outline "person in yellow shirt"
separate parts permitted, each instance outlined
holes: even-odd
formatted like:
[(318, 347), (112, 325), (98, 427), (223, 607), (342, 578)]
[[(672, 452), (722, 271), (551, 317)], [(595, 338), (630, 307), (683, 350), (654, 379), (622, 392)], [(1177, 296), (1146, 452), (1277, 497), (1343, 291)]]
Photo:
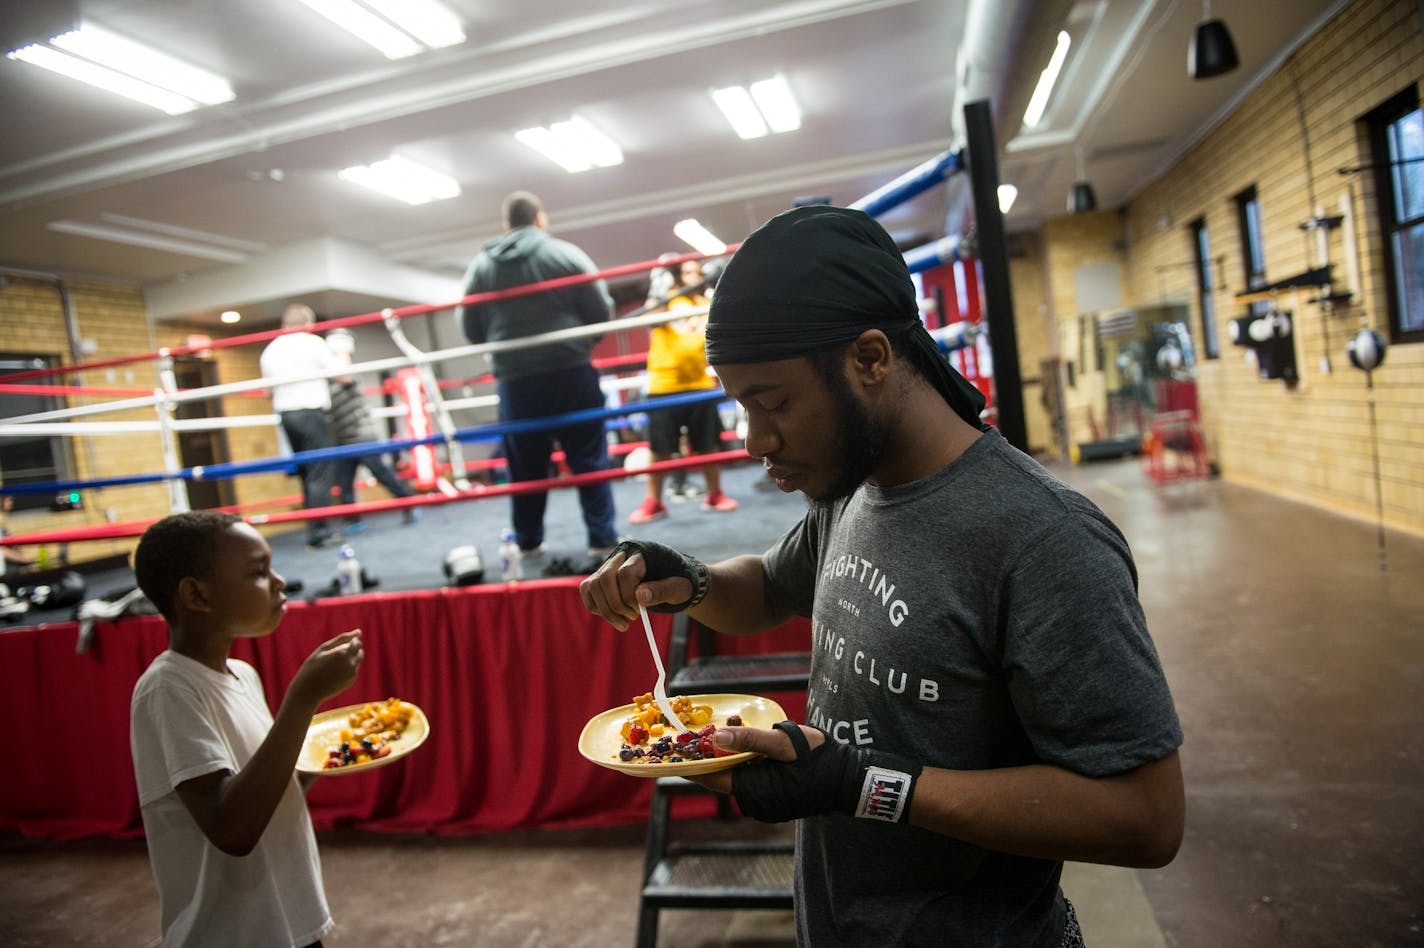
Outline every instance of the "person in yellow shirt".
[[(716, 389), (718, 381), (709, 373), (705, 353), (706, 296), (700, 291), (703, 278), (699, 262), (686, 261), (673, 271), (676, 289), (686, 289), (668, 302), (668, 310), (702, 310), (687, 317), (654, 327), (650, 332), (648, 359), (648, 394), (651, 398)], [(654, 462), (669, 460), (679, 454), (682, 431), (686, 429), (688, 445), (694, 455), (720, 451), (722, 426), (715, 399), (709, 399), (688, 404), (648, 409), (649, 449)], [(669, 516), (662, 498), (666, 472), (649, 472), (647, 497), (629, 516), (630, 524), (645, 524)], [(702, 469), (707, 491), (701, 508), (716, 512), (732, 512), (739, 503), (722, 492), (719, 466), (710, 464)]]

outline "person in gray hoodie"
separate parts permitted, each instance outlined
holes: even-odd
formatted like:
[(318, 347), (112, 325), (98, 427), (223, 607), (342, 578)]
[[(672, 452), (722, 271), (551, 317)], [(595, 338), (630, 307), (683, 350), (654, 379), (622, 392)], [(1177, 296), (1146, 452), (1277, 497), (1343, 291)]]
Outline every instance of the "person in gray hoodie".
[[(490, 354), (502, 423), (526, 421), (605, 407), (605, 397), (590, 356), (598, 337), (588, 336)], [(598, 271), (590, 258), (579, 247), (548, 234), (548, 218), (538, 197), (521, 190), (504, 198), (503, 216), (508, 232), (487, 244), (471, 264), (465, 276), (465, 296)], [(477, 344), (515, 339), (609, 321), (613, 301), (602, 279), (456, 308), (456, 318), (469, 342)], [(604, 422), (590, 420), (504, 434), (503, 442), (511, 483), (550, 477), (550, 457), (556, 440), (563, 449), (569, 469), (576, 474), (605, 470), (609, 465)], [(604, 482), (578, 488), (590, 556), (600, 561), (618, 542), (612, 486)], [(511, 495), (513, 526), (520, 549), (526, 554), (538, 552), (544, 541), (546, 491)]]

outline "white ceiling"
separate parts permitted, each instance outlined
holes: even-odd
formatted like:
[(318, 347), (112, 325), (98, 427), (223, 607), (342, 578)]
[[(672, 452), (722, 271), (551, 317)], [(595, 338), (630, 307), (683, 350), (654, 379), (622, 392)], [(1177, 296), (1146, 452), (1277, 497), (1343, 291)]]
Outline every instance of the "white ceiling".
[[(522, 187), (542, 195), (555, 232), (583, 246), (604, 267), (686, 250), (672, 234), (673, 222), (694, 215), (730, 243), (804, 195), (851, 203), (926, 159), (962, 144), (957, 121), (964, 98), (990, 98), (1000, 139), (1000, 176), (1021, 189), (1007, 226), (1022, 231), (1063, 210), (1080, 146), (1101, 207), (1121, 205), (1162, 171), (1306, 36), (1343, 5), (1343, 0), (1217, 0), (1212, 9), (1232, 30), (1244, 65), (1228, 76), (1193, 82), (1186, 75), (1187, 46), (1202, 7), (1187, 0), (722, 0), (593, 4), (580, 0), (444, 0), (465, 22), (466, 44), (392, 63), (292, 0), (76, 0), (80, 16), (230, 78), (236, 101), (173, 117), (16, 61), (0, 59), (0, 111), (8, 120), (0, 145), (0, 269), (131, 280), (143, 284), (156, 318), (207, 323), (228, 307), (245, 312), (242, 328), (266, 328), (289, 297), (307, 299), (326, 317), (458, 298), (460, 273), (483, 242), (499, 234), (499, 200)], [(706, 94), (711, 87), (756, 81), (780, 71), (804, 107), (802, 129), (749, 142), (736, 138)], [(567, 118), (576, 111), (621, 142), (624, 165), (570, 175), (513, 140), (514, 130)], [(457, 177), (464, 192), (459, 198), (412, 208), (338, 180), (337, 169), (402, 153)], [(964, 184), (953, 181), (881, 218), (906, 247), (966, 226)], [(1041, 127), (1022, 132), (1022, 111), (1060, 27), (1074, 34), (1074, 52)], [(56, 222), (118, 227), (215, 245), (225, 260), (60, 232)], [(0, 35), (12, 40), (35, 10), (53, 9), (58, 0), (8, 0)]]

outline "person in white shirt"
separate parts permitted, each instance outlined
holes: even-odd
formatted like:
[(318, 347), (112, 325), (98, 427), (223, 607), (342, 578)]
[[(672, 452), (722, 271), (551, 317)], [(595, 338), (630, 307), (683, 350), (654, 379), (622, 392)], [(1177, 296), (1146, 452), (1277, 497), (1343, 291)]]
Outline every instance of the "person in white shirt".
[[(303, 304), (290, 304), (283, 313), (282, 324), (284, 330), (302, 330), (288, 332), (273, 339), (260, 354), (259, 365), (263, 378), (286, 378), (341, 368), (339, 357), (322, 337), (306, 330), (316, 322), (314, 310)], [(273, 385), (270, 390), (274, 408), (279, 416), (283, 432), (294, 453), (332, 447), (334, 443), (329, 427), (328, 412), (331, 404), (327, 377), (316, 378)], [(337, 474), (336, 463), (333, 459), (306, 460), (297, 466), (303, 485), (303, 506), (309, 508), (329, 506)], [(307, 545), (309, 549), (319, 548), (333, 541), (334, 534), (324, 519), (307, 520)]]
[(150, 860), (159, 895), (163, 945), (299, 948), (317, 943), (334, 928), (324, 891), (317, 845), (303, 793), (311, 778), (294, 772), (311, 719), (321, 703), (352, 685), (365, 654), (359, 628), (332, 638), (316, 649), (295, 674), (273, 717), (257, 672), (250, 664), (228, 657), (236, 639), (270, 636), (286, 611), (285, 581), (271, 566), (271, 548), (259, 532), (236, 516), (214, 510), (172, 514), (149, 527), (134, 552), (134, 572), (138, 586), (168, 622), (169, 648), (154, 659), (135, 685), (131, 706), (131, 751)]

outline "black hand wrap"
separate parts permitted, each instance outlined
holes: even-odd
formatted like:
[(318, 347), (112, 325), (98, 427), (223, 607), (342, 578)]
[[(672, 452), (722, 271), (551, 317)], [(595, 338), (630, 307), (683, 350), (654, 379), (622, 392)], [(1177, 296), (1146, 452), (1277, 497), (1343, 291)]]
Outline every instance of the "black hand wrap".
[(906, 823), (915, 784), (922, 770), (922, 764), (897, 755), (843, 744), (828, 739), (812, 751), (798, 724), (785, 720), (773, 726), (789, 735), (797, 752), (797, 760), (789, 763), (766, 760), (733, 770), (733, 794), (744, 814), (765, 822), (781, 822), (812, 815), (841, 812), (859, 818)]
[(628, 558), (636, 554), (642, 554), (645, 564), (645, 582), (678, 577), (688, 578), (693, 590), (691, 597), (681, 604), (661, 604), (648, 607), (648, 611), (666, 613), (679, 612), (697, 605), (706, 596), (709, 582), (709, 572), (707, 566), (700, 561), (664, 545), (651, 541), (624, 540), (617, 544), (610, 555), (609, 559), (621, 552)]

